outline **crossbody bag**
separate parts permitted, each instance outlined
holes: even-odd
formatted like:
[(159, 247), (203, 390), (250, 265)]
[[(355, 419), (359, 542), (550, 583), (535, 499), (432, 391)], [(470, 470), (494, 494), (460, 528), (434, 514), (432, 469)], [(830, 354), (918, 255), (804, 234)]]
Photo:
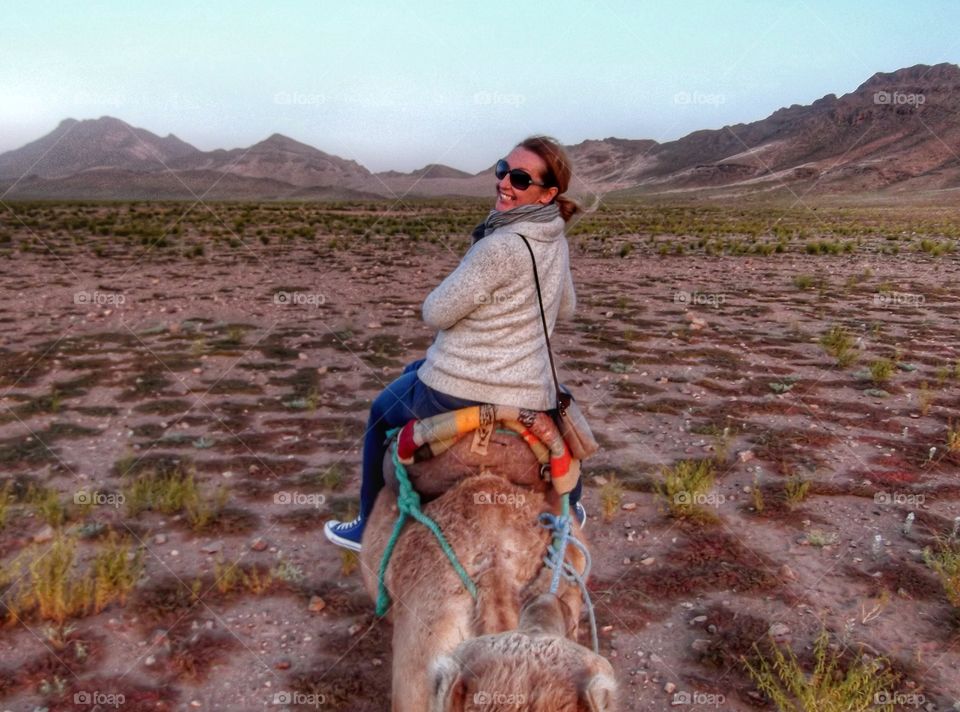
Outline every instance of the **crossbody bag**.
[(599, 446), (582, 411), (570, 394), (561, 390), (558, 379), (549, 338), (543, 305), (539, 279), (534, 253), (526, 237), (520, 234), (531, 256), (540, 314), (551, 370), (556, 391), (557, 411), (556, 419), (558, 427), (574, 459), (583, 460), (597, 452)]

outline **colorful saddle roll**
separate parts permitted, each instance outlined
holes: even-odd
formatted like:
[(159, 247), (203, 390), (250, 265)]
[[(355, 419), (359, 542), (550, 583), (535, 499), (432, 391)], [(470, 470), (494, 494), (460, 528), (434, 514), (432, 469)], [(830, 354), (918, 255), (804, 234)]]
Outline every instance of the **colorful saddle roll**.
[(568, 448), (550, 415), (546, 412), (492, 404), (482, 404), (444, 413), (420, 420), (410, 420), (397, 435), (397, 452), (399, 461), (405, 465), (411, 465), (418, 459), (426, 459), (439, 455), (468, 433), (474, 432), (473, 451), (484, 455), (491, 436), (498, 424), (516, 433), (529, 445), (540, 462), (549, 465), (552, 484), (558, 493), (563, 494), (572, 490), (579, 478), (580, 462), (572, 459)]

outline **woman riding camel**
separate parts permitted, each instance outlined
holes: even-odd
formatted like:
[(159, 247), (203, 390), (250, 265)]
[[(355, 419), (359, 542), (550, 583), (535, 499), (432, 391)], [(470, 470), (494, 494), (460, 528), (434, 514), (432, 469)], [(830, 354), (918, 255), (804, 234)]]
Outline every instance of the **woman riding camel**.
[[(557, 319), (572, 319), (576, 302), (564, 227), (580, 207), (565, 195), (573, 173), (563, 147), (550, 137), (527, 138), (496, 164), (497, 191), (495, 207), (473, 233), (473, 243), (455, 270), (425, 299), (422, 312), (425, 323), (439, 330), (424, 359), (413, 363), (373, 401), (365, 434), (359, 516), (351, 522), (327, 521), (324, 532), (331, 542), (359, 552), (365, 523), (384, 484), (383, 461), (387, 446), (385, 433), (410, 421), (483, 403), (492, 403), (542, 411), (557, 408), (556, 393), (548, 359), (530, 255), (519, 234), (528, 238), (536, 259), (545, 316), (550, 333)], [(585, 519), (578, 484), (569, 501), (582, 525)]]

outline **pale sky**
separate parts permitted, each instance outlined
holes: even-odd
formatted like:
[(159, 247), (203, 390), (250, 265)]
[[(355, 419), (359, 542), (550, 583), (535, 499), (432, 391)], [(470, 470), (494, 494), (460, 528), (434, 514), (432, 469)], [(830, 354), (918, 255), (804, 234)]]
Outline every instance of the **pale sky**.
[(569, 144), (601, 137), (676, 139), (692, 131), (761, 119), (779, 108), (853, 90), (877, 71), (889, 72), (910, 65), (960, 61), (960, 1), (738, 0), (683, 2), (611, 0), (524, 3), (421, 0), (406, 3), (365, 0), (142, 2), (2, 2), (0, 13), (0, 152), (16, 148), (51, 131), (65, 117), (80, 119), (110, 115), (163, 136), (172, 133), (203, 150), (247, 146), (277, 132), (376, 170), (410, 170), (435, 161), (473, 172), (485, 168), (519, 140), (532, 133), (548, 133)]

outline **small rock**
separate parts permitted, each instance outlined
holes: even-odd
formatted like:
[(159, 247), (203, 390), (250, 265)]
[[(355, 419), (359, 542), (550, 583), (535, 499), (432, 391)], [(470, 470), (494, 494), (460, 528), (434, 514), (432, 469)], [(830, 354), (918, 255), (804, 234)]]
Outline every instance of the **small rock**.
[(220, 542), (213, 542), (201, 546), (201, 552), (208, 554), (213, 554), (217, 553), (221, 551), (222, 545)]
[(198, 700), (193, 700), (190, 702), (190, 706), (194, 708), (198, 708), (202, 707), (202, 703)]
[(348, 629), (348, 634), (352, 636), (356, 635), (363, 630), (363, 626), (357, 624), (353, 624)]
[(695, 624), (705, 623), (708, 619), (706, 615), (701, 615), (693, 618), (690, 622), (691, 625), (697, 625)]
[(755, 456), (752, 450), (745, 450), (738, 452), (737, 456), (740, 462), (744, 463), (753, 460)]
[(375, 322), (370, 322), (366, 324), (366, 327), (370, 329), (376, 329), (381, 328), (381, 324), (378, 322), (373, 321)]
[(636, 509), (638, 505), (634, 502), (625, 502), (621, 507), (622, 510), (627, 511), (632, 511)]
[(697, 639), (692, 643), (691, 648), (696, 652), (701, 653), (705, 653), (709, 649), (711, 642), (709, 639)]
[(768, 630), (768, 635), (775, 640), (781, 641), (787, 639), (790, 634), (790, 628), (786, 625), (782, 623), (773, 623)]
[(158, 545), (163, 545), (168, 541), (168, 537), (163, 534), (158, 534), (154, 536), (154, 543)]
[(54, 531), (52, 527), (48, 525), (39, 531), (33, 538), (33, 543), (45, 543), (51, 541), (54, 535)]
[(274, 668), (278, 670), (288, 670), (291, 666), (291, 660), (284, 658), (279, 660), (274, 664)]
[(797, 578), (795, 574), (789, 566), (784, 563), (779, 569), (779, 575), (784, 579), (790, 581), (795, 581)]
[(383, 663), (382, 659), (378, 658), (374, 658), (371, 660), (371, 664), (375, 667), (380, 667), (384, 664)]
[(649, 566), (655, 563), (656, 560), (655, 557), (647, 557), (643, 559), (639, 562), (639, 563), (644, 566)]
[(156, 663), (156, 656), (150, 655), (145, 658), (144, 663), (145, 667), (153, 667)]
[(326, 605), (325, 601), (319, 596), (312, 596), (309, 602), (308, 609), (309, 611), (314, 613), (319, 612), (325, 609)]
[(266, 541), (260, 537), (256, 537), (253, 541), (250, 546), (251, 550), (259, 552), (266, 550), (268, 545)]
[(667, 682), (664, 686), (663, 689), (667, 694), (671, 694), (675, 692), (677, 688), (675, 684), (671, 682)]

